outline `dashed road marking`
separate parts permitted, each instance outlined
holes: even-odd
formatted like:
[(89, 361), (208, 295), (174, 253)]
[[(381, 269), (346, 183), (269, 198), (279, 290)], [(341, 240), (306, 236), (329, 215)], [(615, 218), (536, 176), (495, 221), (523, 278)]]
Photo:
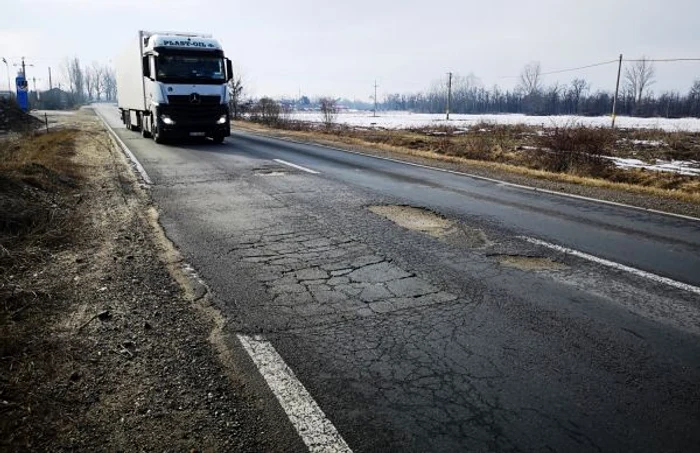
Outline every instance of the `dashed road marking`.
[(239, 334), (237, 336), (243, 347), (249, 355), (279, 402), (293, 425), (311, 453), (352, 453), (352, 451), (334, 426), (326, 416), (310, 394), (271, 344), (260, 335), (250, 336)]
[(568, 248), (526, 236), (520, 236), (520, 238), (533, 244), (541, 246), (560, 252), (588, 260), (604, 266), (620, 270), (647, 279), (700, 295), (700, 288), (689, 284), (684, 283), (665, 277), (601, 258), (573, 249)]
[(274, 161), (284, 165), (312, 174), (319, 174), (319, 172), (299, 165), (295, 164), (279, 159), (274, 159)]

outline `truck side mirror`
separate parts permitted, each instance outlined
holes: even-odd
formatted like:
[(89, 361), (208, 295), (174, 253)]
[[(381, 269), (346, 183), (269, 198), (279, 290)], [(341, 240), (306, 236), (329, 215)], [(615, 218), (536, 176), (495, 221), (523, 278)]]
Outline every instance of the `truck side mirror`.
[(149, 56), (144, 56), (142, 65), (143, 67), (143, 75), (148, 78), (151, 78), (150, 67)]
[(232, 80), (233, 76), (233, 74), (232, 63), (230, 59), (226, 58), (226, 65), (227, 77), (227, 81), (228, 81)]

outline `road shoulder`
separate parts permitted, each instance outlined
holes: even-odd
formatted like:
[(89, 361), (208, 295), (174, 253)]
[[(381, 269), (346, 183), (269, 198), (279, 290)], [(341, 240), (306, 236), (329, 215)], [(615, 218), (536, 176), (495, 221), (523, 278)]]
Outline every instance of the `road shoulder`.
[(2, 274), (3, 293), (13, 305), (6, 304), (2, 322), (8, 336), (3, 343), (2, 381), (3, 449), (46, 451), (294, 451), (303, 446), (271, 395), (267, 395), (244, 355), (235, 350), (225, 331), (225, 320), (211, 302), (208, 292), (162, 232), (147, 190), (140, 185), (125, 158), (106, 133), (98, 119), (86, 110), (56, 119), (51, 127), (77, 130), (71, 164), (79, 168), (81, 176), (61, 193), (53, 195), (54, 202), (72, 223), (69, 238), (49, 247), (41, 260), (12, 268), (12, 274)]

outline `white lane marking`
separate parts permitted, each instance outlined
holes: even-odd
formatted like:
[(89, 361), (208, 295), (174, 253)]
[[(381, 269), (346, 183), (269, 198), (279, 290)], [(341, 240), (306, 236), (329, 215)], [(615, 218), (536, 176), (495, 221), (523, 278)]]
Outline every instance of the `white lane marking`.
[(153, 183), (145, 169), (138, 160), (125, 143), (120, 138), (109, 124), (103, 115), (100, 113), (98, 108), (93, 107), (93, 109), (97, 115), (101, 120), (110, 133), (117, 142), (127, 156), (129, 160), (131, 160), (138, 173), (139, 173), (144, 181), (148, 185), (152, 185)]
[(317, 171), (298, 165), (279, 159), (274, 159), (274, 161), (291, 167), (312, 174), (320, 174)]
[(551, 190), (518, 184), (474, 174), (452, 170), (405, 161), (397, 159), (373, 155), (361, 152), (344, 149), (331, 146), (318, 144), (311, 142), (306, 142), (280, 137), (271, 137), (261, 134), (245, 132), (247, 134), (264, 138), (269, 139), (286, 141), (302, 145), (322, 147), (348, 153), (402, 164), (422, 168), (468, 177), (476, 179), (495, 183), (499, 185), (559, 196), (569, 198), (603, 204), (672, 217), (688, 220), (700, 222), (700, 218), (658, 210), (651, 208), (647, 208), (611, 201)]
[(637, 276), (668, 285), (680, 289), (700, 295), (700, 287), (698, 287), (645, 271), (601, 258), (573, 249), (568, 248), (526, 236), (520, 236), (520, 238), (533, 244), (541, 246), (560, 252), (581, 258), (612, 268), (627, 272)]
[(271, 343), (259, 335), (249, 336), (238, 334), (238, 339), (255, 364), (280, 403), (299, 435), (312, 453), (353, 453), (332, 423), (328, 419), (315, 401), (274, 348)]

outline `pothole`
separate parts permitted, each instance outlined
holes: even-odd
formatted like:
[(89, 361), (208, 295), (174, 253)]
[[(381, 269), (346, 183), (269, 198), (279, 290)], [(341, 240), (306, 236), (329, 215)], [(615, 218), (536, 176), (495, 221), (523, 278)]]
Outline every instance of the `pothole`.
[(256, 174), (266, 176), (285, 176), (288, 172), (283, 169), (276, 167), (263, 167), (261, 168), (256, 168), (252, 171)]
[(387, 219), (406, 229), (417, 231), (453, 244), (477, 248), (485, 247), (491, 244), (483, 230), (466, 226), (447, 219), (429, 210), (409, 206), (393, 205), (373, 206), (367, 207), (370, 211)]
[(551, 258), (519, 255), (500, 255), (496, 257), (501, 265), (522, 270), (564, 270), (569, 268), (569, 266), (559, 262), (549, 259)]

